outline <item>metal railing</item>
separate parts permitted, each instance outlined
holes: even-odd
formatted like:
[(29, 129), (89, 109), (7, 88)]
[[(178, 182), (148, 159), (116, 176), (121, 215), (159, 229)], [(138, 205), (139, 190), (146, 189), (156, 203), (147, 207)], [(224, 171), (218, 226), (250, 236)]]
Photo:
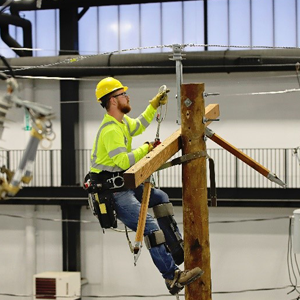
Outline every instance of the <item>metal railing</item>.
[[(257, 172), (228, 152), (223, 149), (207, 149), (208, 155), (215, 161), (215, 166), (216, 186), (220, 188), (222, 187), (233, 188), (271, 188), (280, 187)], [(300, 165), (294, 153), (294, 149), (239, 149), (245, 153), (275, 174), (283, 181), (287, 184), (287, 188), (300, 188)], [(61, 185), (61, 150), (38, 150), (33, 172), (33, 178), (29, 185), (33, 187), (56, 187)], [(170, 168), (154, 173), (154, 177), (157, 184), (161, 187), (182, 187), (181, 177), (182, 178), (181, 166), (175, 166)], [(76, 168), (77, 178), (77, 184), (82, 185), (85, 176), (89, 169), (91, 150), (89, 149), (76, 150), (77, 170)], [(17, 168), (23, 154), (24, 150), (0, 150), (0, 163), (13, 171)], [(180, 151), (173, 158), (180, 156)], [(207, 172), (209, 176), (209, 170), (207, 167)]]

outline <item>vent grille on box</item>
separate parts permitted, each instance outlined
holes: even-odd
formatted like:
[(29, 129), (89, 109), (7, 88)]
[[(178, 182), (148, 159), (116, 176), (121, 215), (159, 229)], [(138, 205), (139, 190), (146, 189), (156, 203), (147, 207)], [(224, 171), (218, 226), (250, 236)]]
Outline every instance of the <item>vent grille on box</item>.
[(36, 289), (35, 293), (36, 295), (36, 299), (56, 299), (56, 279), (54, 278), (36, 278)]

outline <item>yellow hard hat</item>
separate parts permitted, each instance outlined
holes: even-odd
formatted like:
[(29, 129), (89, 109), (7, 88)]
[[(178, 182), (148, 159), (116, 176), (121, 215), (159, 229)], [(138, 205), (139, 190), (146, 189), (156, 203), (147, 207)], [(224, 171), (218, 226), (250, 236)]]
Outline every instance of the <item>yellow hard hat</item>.
[(102, 79), (97, 85), (95, 92), (96, 97), (98, 102), (101, 102), (101, 98), (110, 93), (119, 89), (124, 89), (125, 92), (128, 88), (127, 86), (123, 86), (121, 82), (116, 79), (111, 77), (107, 77), (107, 78)]

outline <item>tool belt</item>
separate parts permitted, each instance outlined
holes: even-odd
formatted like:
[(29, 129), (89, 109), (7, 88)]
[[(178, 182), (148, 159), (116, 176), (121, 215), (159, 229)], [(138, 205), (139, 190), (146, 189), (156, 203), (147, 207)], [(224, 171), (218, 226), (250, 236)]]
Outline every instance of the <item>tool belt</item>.
[(89, 206), (93, 214), (99, 219), (100, 225), (103, 229), (110, 228), (117, 228), (117, 219), (112, 192), (124, 190), (124, 180), (121, 172), (113, 173), (104, 171), (98, 174), (96, 173), (88, 173), (85, 178), (84, 183), (84, 188), (88, 193), (88, 200)]
[(88, 173), (85, 178), (84, 188), (88, 190), (90, 190), (96, 188), (100, 191), (111, 190), (119, 191), (124, 190), (124, 182), (123, 173), (125, 172), (118, 172), (114, 173), (106, 171), (103, 171), (99, 173)]

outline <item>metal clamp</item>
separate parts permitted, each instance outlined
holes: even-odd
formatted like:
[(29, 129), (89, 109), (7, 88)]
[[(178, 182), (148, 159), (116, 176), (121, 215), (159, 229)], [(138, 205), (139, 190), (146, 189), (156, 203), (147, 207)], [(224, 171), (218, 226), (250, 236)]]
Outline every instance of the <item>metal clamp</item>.
[[(124, 178), (122, 176), (118, 175), (118, 176), (113, 177), (107, 180), (111, 185), (112, 183), (112, 187), (109, 188), (111, 189), (115, 189), (123, 187), (125, 183), (124, 182)], [(118, 181), (120, 180), (120, 185)]]
[(221, 94), (216, 92), (217, 93), (208, 93), (204, 92), (203, 95), (203, 97), (213, 96), (217, 96)]
[(205, 117), (203, 117), (203, 122), (204, 124), (208, 122), (216, 121), (220, 121), (220, 119), (208, 119)]

